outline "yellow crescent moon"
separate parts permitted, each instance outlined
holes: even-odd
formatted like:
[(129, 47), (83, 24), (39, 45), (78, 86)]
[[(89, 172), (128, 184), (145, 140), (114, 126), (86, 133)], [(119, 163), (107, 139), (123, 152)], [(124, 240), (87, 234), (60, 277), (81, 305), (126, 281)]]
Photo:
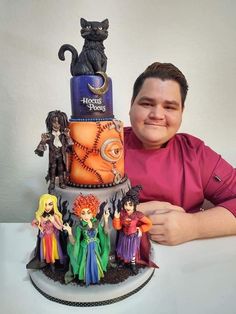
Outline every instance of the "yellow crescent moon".
[(88, 85), (89, 90), (93, 93), (97, 95), (101, 95), (105, 94), (108, 90), (108, 77), (106, 73), (104, 72), (95, 72), (98, 74), (102, 76), (104, 80), (104, 82), (102, 86), (97, 88), (96, 88), (89, 84)]

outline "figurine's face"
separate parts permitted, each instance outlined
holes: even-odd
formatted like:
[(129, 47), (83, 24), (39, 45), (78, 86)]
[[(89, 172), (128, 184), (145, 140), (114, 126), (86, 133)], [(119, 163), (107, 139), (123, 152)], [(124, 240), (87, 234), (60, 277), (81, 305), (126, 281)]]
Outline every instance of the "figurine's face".
[(57, 132), (58, 131), (60, 130), (60, 125), (58, 119), (58, 117), (55, 117), (52, 122), (52, 129)]
[(81, 219), (87, 222), (91, 221), (91, 220), (93, 217), (92, 210), (91, 212), (90, 208), (83, 208), (81, 212), (80, 217)]
[(49, 211), (53, 210), (53, 203), (52, 199), (47, 199), (45, 203), (45, 211), (47, 212), (51, 212)]
[(180, 87), (176, 81), (170, 80), (162, 80), (158, 78), (147, 78), (144, 82), (142, 87), (133, 102), (130, 109), (130, 119), (133, 130), (135, 134), (142, 143), (144, 148), (149, 149), (159, 149), (171, 139), (176, 133), (181, 125), (183, 110), (181, 98)]
[(131, 215), (134, 211), (134, 204), (131, 202), (127, 202), (124, 204), (124, 208), (128, 215)]

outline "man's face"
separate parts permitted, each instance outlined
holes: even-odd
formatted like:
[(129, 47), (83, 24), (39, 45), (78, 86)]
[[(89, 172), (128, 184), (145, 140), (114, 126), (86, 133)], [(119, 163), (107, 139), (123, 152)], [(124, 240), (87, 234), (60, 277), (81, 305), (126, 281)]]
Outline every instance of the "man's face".
[(144, 148), (149, 149), (157, 149), (170, 140), (177, 132), (181, 124), (183, 111), (179, 84), (175, 81), (171, 80), (166, 80), (164, 81), (158, 78), (146, 78), (142, 87), (133, 102), (130, 109), (130, 119), (133, 130), (136, 135), (142, 143)]

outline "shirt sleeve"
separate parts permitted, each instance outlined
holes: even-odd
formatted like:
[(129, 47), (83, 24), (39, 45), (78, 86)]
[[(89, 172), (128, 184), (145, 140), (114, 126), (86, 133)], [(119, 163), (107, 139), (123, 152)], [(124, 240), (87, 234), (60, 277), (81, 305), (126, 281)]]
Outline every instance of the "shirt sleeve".
[(208, 147), (204, 145), (204, 149), (202, 167), (202, 173), (204, 192), (205, 198), (210, 201), (216, 206), (220, 206), (225, 208), (229, 210), (236, 217), (236, 170), (226, 161), (219, 155)]

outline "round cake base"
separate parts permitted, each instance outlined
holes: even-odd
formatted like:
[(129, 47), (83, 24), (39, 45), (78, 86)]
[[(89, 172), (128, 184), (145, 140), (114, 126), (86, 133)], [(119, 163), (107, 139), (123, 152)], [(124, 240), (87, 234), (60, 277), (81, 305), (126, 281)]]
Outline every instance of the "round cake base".
[(43, 296), (52, 301), (71, 306), (85, 307), (98, 306), (110, 304), (120, 301), (134, 294), (144, 287), (150, 280), (154, 273), (155, 269), (151, 268), (142, 268), (137, 275), (130, 277), (123, 282), (116, 284), (97, 285), (83, 286), (79, 286), (72, 283), (65, 285), (56, 282), (49, 278), (40, 270), (28, 270), (31, 281), (33, 285)]

